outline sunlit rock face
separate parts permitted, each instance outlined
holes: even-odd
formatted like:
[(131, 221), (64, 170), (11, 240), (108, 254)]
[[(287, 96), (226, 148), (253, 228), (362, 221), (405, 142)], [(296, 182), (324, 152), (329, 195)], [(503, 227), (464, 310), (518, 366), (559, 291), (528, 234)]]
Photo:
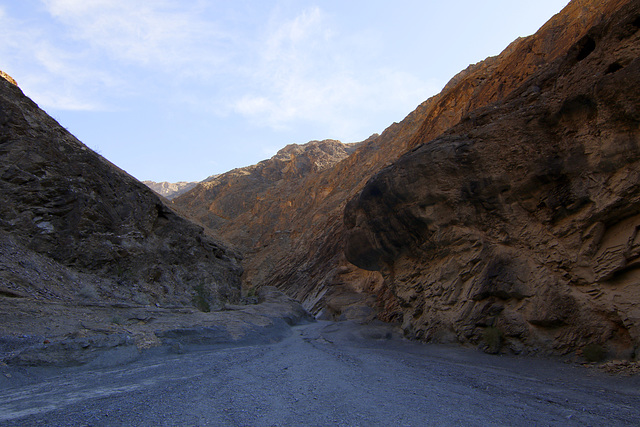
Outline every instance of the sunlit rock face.
[[(392, 124), (381, 133), (355, 145), (336, 146), (336, 151), (322, 167), (299, 168), (295, 159), (309, 157), (308, 150), (302, 146), (254, 166), (225, 174), (175, 200), (174, 206), (196, 218), (206, 227), (218, 233), (243, 251), (244, 285), (248, 287), (274, 285), (302, 301), (309, 310), (323, 318), (370, 318), (374, 316), (387, 320), (400, 319), (404, 313), (389, 286), (385, 286), (380, 271), (360, 268), (347, 261), (344, 255), (346, 233), (343, 218), (344, 204), (359, 193), (370, 178), (404, 154), (425, 142), (434, 139), (465, 118), (475, 117), (473, 112), (506, 99), (548, 64), (567, 55), (598, 22), (614, 13), (625, 1), (597, 2), (582, 0), (572, 2), (559, 14), (555, 16), (534, 35), (516, 40), (499, 55), (470, 66), (454, 77), (439, 94), (422, 103), (401, 122)], [(313, 149), (317, 156), (320, 145), (335, 144), (326, 141)]]
[(161, 182), (147, 181), (143, 181), (143, 183), (153, 190), (153, 191), (169, 200), (171, 200), (185, 193), (193, 188), (197, 185), (197, 182), (188, 182), (184, 181), (176, 182), (169, 182), (165, 181)]
[[(540, 31), (552, 31), (554, 22), (590, 21), (578, 37), (549, 46), (560, 55), (537, 68), (501, 100), (466, 112), (458, 124), (435, 138), (428, 126), (423, 126), (416, 136), (416, 148), (374, 176), (345, 208), (347, 259), (362, 268), (382, 272), (386, 293), (395, 299), (394, 314), (400, 320), (407, 335), (426, 340), (455, 341), (479, 344), (489, 351), (567, 353), (595, 345), (603, 347), (611, 356), (633, 357), (640, 341), (640, 129), (640, 5), (636, 2), (575, 2)], [(536, 47), (535, 37), (516, 46), (513, 55), (525, 44)]]

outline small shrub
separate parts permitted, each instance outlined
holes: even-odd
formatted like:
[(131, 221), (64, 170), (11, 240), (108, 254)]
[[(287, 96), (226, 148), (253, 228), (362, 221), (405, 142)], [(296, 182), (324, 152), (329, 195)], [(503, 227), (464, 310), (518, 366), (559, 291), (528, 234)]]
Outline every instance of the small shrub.
[(192, 301), (196, 308), (203, 312), (211, 312), (211, 306), (209, 302), (211, 296), (208, 290), (201, 283), (200, 285), (194, 287), (195, 294)]
[(116, 315), (111, 320), (112, 323), (118, 325), (122, 325), (123, 323), (123, 321), (121, 317)]
[(247, 294), (246, 296), (250, 298), (258, 296), (257, 295), (257, 291), (255, 287), (251, 287), (247, 292)]
[(483, 330), (482, 338), (486, 346), (485, 352), (489, 353), (494, 354), (498, 353), (502, 345), (503, 337), (503, 333), (498, 328), (494, 327), (488, 327)]
[(601, 345), (597, 344), (589, 344), (583, 348), (582, 352), (583, 356), (587, 362), (600, 362), (605, 360), (607, 352), (605, 348)]

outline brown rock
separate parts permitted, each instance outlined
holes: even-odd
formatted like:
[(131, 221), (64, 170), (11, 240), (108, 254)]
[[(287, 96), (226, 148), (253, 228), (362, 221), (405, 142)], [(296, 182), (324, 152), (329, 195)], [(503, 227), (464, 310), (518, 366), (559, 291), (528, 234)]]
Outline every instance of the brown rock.
[[(629, 357), (639, 344), (640, 260), (638, 233), (640, 226), (640, 84), (640, 62), (637, 53), (640, 48), (640, 4), (632, 2), (608, 2), (600, 9), (586, 2), (573, 2), (552, 22), (589, 21), (589, 28), (561, 53), (556, 45), (557, 58), (537, 69), (501, 101), (467, 112), (459, 124), (435, 139), (426, 123), (415, 136), (416, 148), (373, 177), (345, 209), (347, 259), (361, 267), (383, 272), (386, 285), (397, 298), (402, 310), (403, 326), (408, 334), (430, 340), (443, 330), (452, 331), (460, 342), (481, 343), (483, 330), (492, 326), (505, 332), (505, 346), (515, 351), (571, 352), (589, 343), (605, 345), (613, 352)], [(519, 57), (517, 46), (502, 64)], [(540, 30), (543, 34), (555, 28), (549, 23)]]
[[(378, 271), (366, 271), (350, 264), (343, 255), (345, 230), (342, 218), (345, 203), (359, 192), (370, 177), (426, 140), (433, 139), (464, 118), (480, 121), (475, 110), (504, 99), (546, 64), (563, 56), (587, 34), (588, 30), (602, 18), (610, 15), (625, 2), (621, 0), (598, 2), (587, 0), (574, 0), (559, 14), (554, 17), (533, 36), (516, 40), (499, 55), (470, 66), (452, 79), (441, 93), (425, 101), (401, 122), (392, 124), (384, 132), (358, 144), (355, 152), (340, 160), (332, 166), (289, 177), (281, 174), (267, 174), (278, 178), (266, 181), (257, 171), (270, 168), (263, 162), (250, 171), (238, 170), (213, 184), (176, 200), (174, 205), (197, 218), (206, 226), (240, 248), (247, 248), (243, 262), (245, 286), (274, 285), (302, 301), (309, 310), (338, 319), (343, 310), (354, 305), (341, 295), (349, 294), (373, 306), (385, 320), (397, 319), (402, 312), (390, 289), (382, 286), (383, 279)], [(533, 85), (526, 97), (533, 100), (542, 89)], [(437, 211), (438, 216), (451, 215), (451, 209)], [(449, 298), (456, 299), (456, 293), (452, 292)], [(458, 238), (449, 230), (450, 238)], [(359, 238), (351, 233), (350, 240)], [(615, 68), (614, 62), (605, 66)], [(376, 267), (360, 263), (367, 268)]]
[(0, 71), (0, 77), (4, 78), (6, 80), (16, 86), (17, 86), (17, 82), (8, 74), (1, 70)]

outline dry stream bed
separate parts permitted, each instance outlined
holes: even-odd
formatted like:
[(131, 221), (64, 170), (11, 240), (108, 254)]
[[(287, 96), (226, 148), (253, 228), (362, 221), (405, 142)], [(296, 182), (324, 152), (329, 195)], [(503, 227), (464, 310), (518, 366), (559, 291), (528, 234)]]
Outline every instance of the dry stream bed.
[(321, 322), (293, 326), (282, 340), (273, 343), (240, 341), (235, 344), (164, 346), (145, 351), (134, 360), (123, 364), (102, 359), (79, 367), (39, 367), (3, 366), (0, 378), (0, 425), (12, 426), (193, 425), (267, 426), (304, 425), (565, 425), (640, 425), (640, 377), (610, 376), (600, 371), (552, 360), (487, 355), (470, 349), (405, 341), (390, 326), (382, 324), (359, 325), (352, 322)]

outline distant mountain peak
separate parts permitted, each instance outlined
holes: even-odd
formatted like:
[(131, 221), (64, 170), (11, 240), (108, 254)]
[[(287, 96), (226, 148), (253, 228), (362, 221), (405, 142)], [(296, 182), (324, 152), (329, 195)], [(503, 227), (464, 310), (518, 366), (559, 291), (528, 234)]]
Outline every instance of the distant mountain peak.
[(195, 187), (199, 182), (193, 182), (181, 181), (173, 183), (165, 181), (161, 182), (158, 182), (148, 180), (142, 182), (156, 193), (164, 197), (169, 200), (179, 196)]

